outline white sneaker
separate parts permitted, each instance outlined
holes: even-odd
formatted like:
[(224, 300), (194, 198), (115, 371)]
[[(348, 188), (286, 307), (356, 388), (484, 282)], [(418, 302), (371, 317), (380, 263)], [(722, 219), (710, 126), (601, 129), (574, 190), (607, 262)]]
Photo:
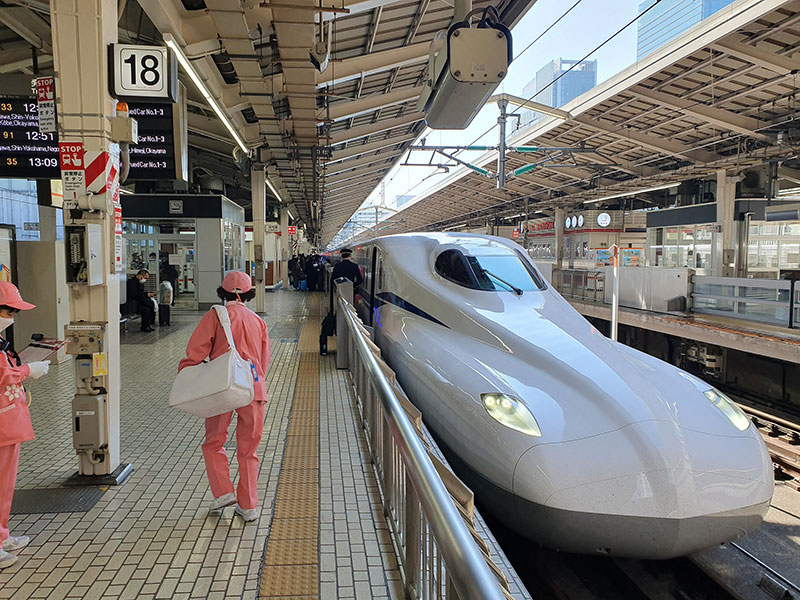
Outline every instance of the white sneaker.
[(258, 514), (257, 509), (243, 509), (237, 505), (234, 510), (235, 514), (239, 514), (245, 522), (252, 522), (258, 518)]
[(0, 569), (12, 566), (19, 560), (17, 556), (9, 553), (2, 549), (0, 549)]
[(235, 494), (229, 493), (214, 499), (211, 504), (210, 510), (220, 510), (228, 506), (235, 504), (237, 501)]
[(2, 549), (7, 552), (14, 552), (22, 549), (26, 547), (30, 542), (30, 538), (27, 536), (11, 536), (3, 542)]

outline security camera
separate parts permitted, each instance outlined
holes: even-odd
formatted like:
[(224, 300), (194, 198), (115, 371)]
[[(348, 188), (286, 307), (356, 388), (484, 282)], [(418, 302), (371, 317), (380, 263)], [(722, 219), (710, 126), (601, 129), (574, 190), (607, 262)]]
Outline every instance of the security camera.
[[(513, 58), (511, 33), (507, 27), (501, 23), (496, 11), (489, 5), (476, 27), (471, 27), (468, 19), (454, 24), (446, 32), (440, 32), (431, 44), (429, 59), (429, 76), (418, 103), (418, 109), (426, 112), (426, 124), (433, 129), (464, 129), (468, 126), (508, 72), (508, 68)], [(494, 10), (494, 16), (487, 14), (490, 10)]]

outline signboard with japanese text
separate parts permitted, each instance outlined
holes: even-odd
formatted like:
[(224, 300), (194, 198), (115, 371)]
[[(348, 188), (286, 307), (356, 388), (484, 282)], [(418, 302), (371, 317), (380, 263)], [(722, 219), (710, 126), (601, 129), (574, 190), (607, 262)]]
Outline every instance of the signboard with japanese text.
[(39, 115), (36, 97), (0, 97), (0, 178), (56, 179), (60, 177), (57, 133), (42, 133), (39, 129)]
[(58, 147), (61, 170), (61, 175), (65, 208), (69, 206), (69, 202), (74, 203), (78, 197), (86, 194), (86, 185), (84, 167), (84, 150), (82, 142), (59, 142)]
[(53, 77), (40, 77), (35, 80), (37, 99), (39, 118), (39, 131), (43, 133), (55, 133), (57, 130), (55, 104), (55, 85)]
[(288, 235), (295, 235), (297, 234), (297, 230), (296, 226), (288, 226), (287, 231)]

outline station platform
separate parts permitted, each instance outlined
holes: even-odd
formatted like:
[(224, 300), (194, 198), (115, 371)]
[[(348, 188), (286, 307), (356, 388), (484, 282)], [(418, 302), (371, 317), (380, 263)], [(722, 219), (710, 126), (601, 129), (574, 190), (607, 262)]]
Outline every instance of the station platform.
[[(716, 315), (704, 314), (683, 315), (659, 313), (620, 306), (619, 311), (619, 323), (635, 327), (751, 353), (792, 363), (800, 363), (800, 330)], [(612, 306), (608, 304), (588, 300), (565, 297), (576, 310), (584, 316), (611, 321)]]
[[(247, 524), (228, 507), (221, 512), (208, 512), (211, 496), (200, 447), (204, 436), (203, 421), (167, 408), (167, 398), (188, 339), (203, 313), (174, 311), (170, 328), (158, 328), (155, 333), (126, 332), (122, 338), (122, 458), (133, 465), (133, 473), (120, 487), (64, 488), (62, 484), (75, 470), (70, 420), (73, 369), (70, 362), (53, 366), (49, 375), (31, 384), (31, 412), (37, 439), (22, 445), (19, 479), (10, 523), (12, 535), (29, 535), (32, 539), (15, 566), (0, 571), (0, 598), (62, 598), (107, 599), (159, 598), (260, 599), (404, 598), (402, 582), (347, 372), (336, 370), (335, 355), (318, 356), (319, 323), (326, 295), (283, 291), (267, 295), (266, 319), (271, 339), (272, 356), (267, 378), (268, 400), (264, 433), (260, 447), (259, 519)], [(508, 577), (511, 596), (522, 600), (529, 597), (493, 537), (481, 520), (480, 531), (489, 545), (494, 561)], [(236, 483), (235, 436), (230, 436), (226, 445)]]

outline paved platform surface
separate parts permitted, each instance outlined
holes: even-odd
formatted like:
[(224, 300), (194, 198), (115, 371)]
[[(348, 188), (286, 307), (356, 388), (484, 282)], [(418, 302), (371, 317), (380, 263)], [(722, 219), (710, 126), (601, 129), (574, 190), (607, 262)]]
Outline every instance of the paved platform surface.
[(792, 484), (778, 482), (770, 508), (760, 528), (732, 544), (726, 544), (696, 554), (691, 558), (712, 574), (740, 600), (762, 600), (770, 596), (758, 586), (763, 576), (769, 576), (787, 589), (790, 594), (789, 598), (800, 598), (800, 491)]
[[(122, 339), (122, 457), (135, 468), (123, 486), (104, 489), (99, 496), (73, 499), (86, 504), (76, 512), (33, 513), (21, 508), (10, 518), (13, 535), (32, 535), (32, 545), (21, 552), (17, 565), (0, 571), (0, 598), (26, 599), (265, 598), (402, 598), (402, 585), (371, 465), (366, 458), (366, 444), (345, 372), (335, 369), (335, 356), (318, 357), (316, 342), (323, 295), (283, 291), (268, 295), (267, 322), (272, 342), (272, 360), (267, 378), (268, 398), (264, 435), (260, 446), (259, 519), (246, 525), (231, 509), (209, 513), (210, 494), (200, 447), (203, 440), (203, 421), (167, 408), (167, 399), (177, 366), (201, 313), (172, 312), (172, 327), (147, 334), (131, 331)], [(33, 401), (31, 409), (37, 440), (23, 444), (17, 489), (33, 494), (54, 494), (75, 469), (70, 420), (73, 367), (69, 362), (53, 367), (50, 374), (30, 385)], [(508, 575), (516, 599), (528, 598), (494, 540), (489, 538), (493, 556)], [(235, 436), (226, 442), (232, 477), (236, 478)], [(317, 472), (316, 486), (303, 485), (309, 475)], [(308, 431), (316, 413), (318, 430)]]

